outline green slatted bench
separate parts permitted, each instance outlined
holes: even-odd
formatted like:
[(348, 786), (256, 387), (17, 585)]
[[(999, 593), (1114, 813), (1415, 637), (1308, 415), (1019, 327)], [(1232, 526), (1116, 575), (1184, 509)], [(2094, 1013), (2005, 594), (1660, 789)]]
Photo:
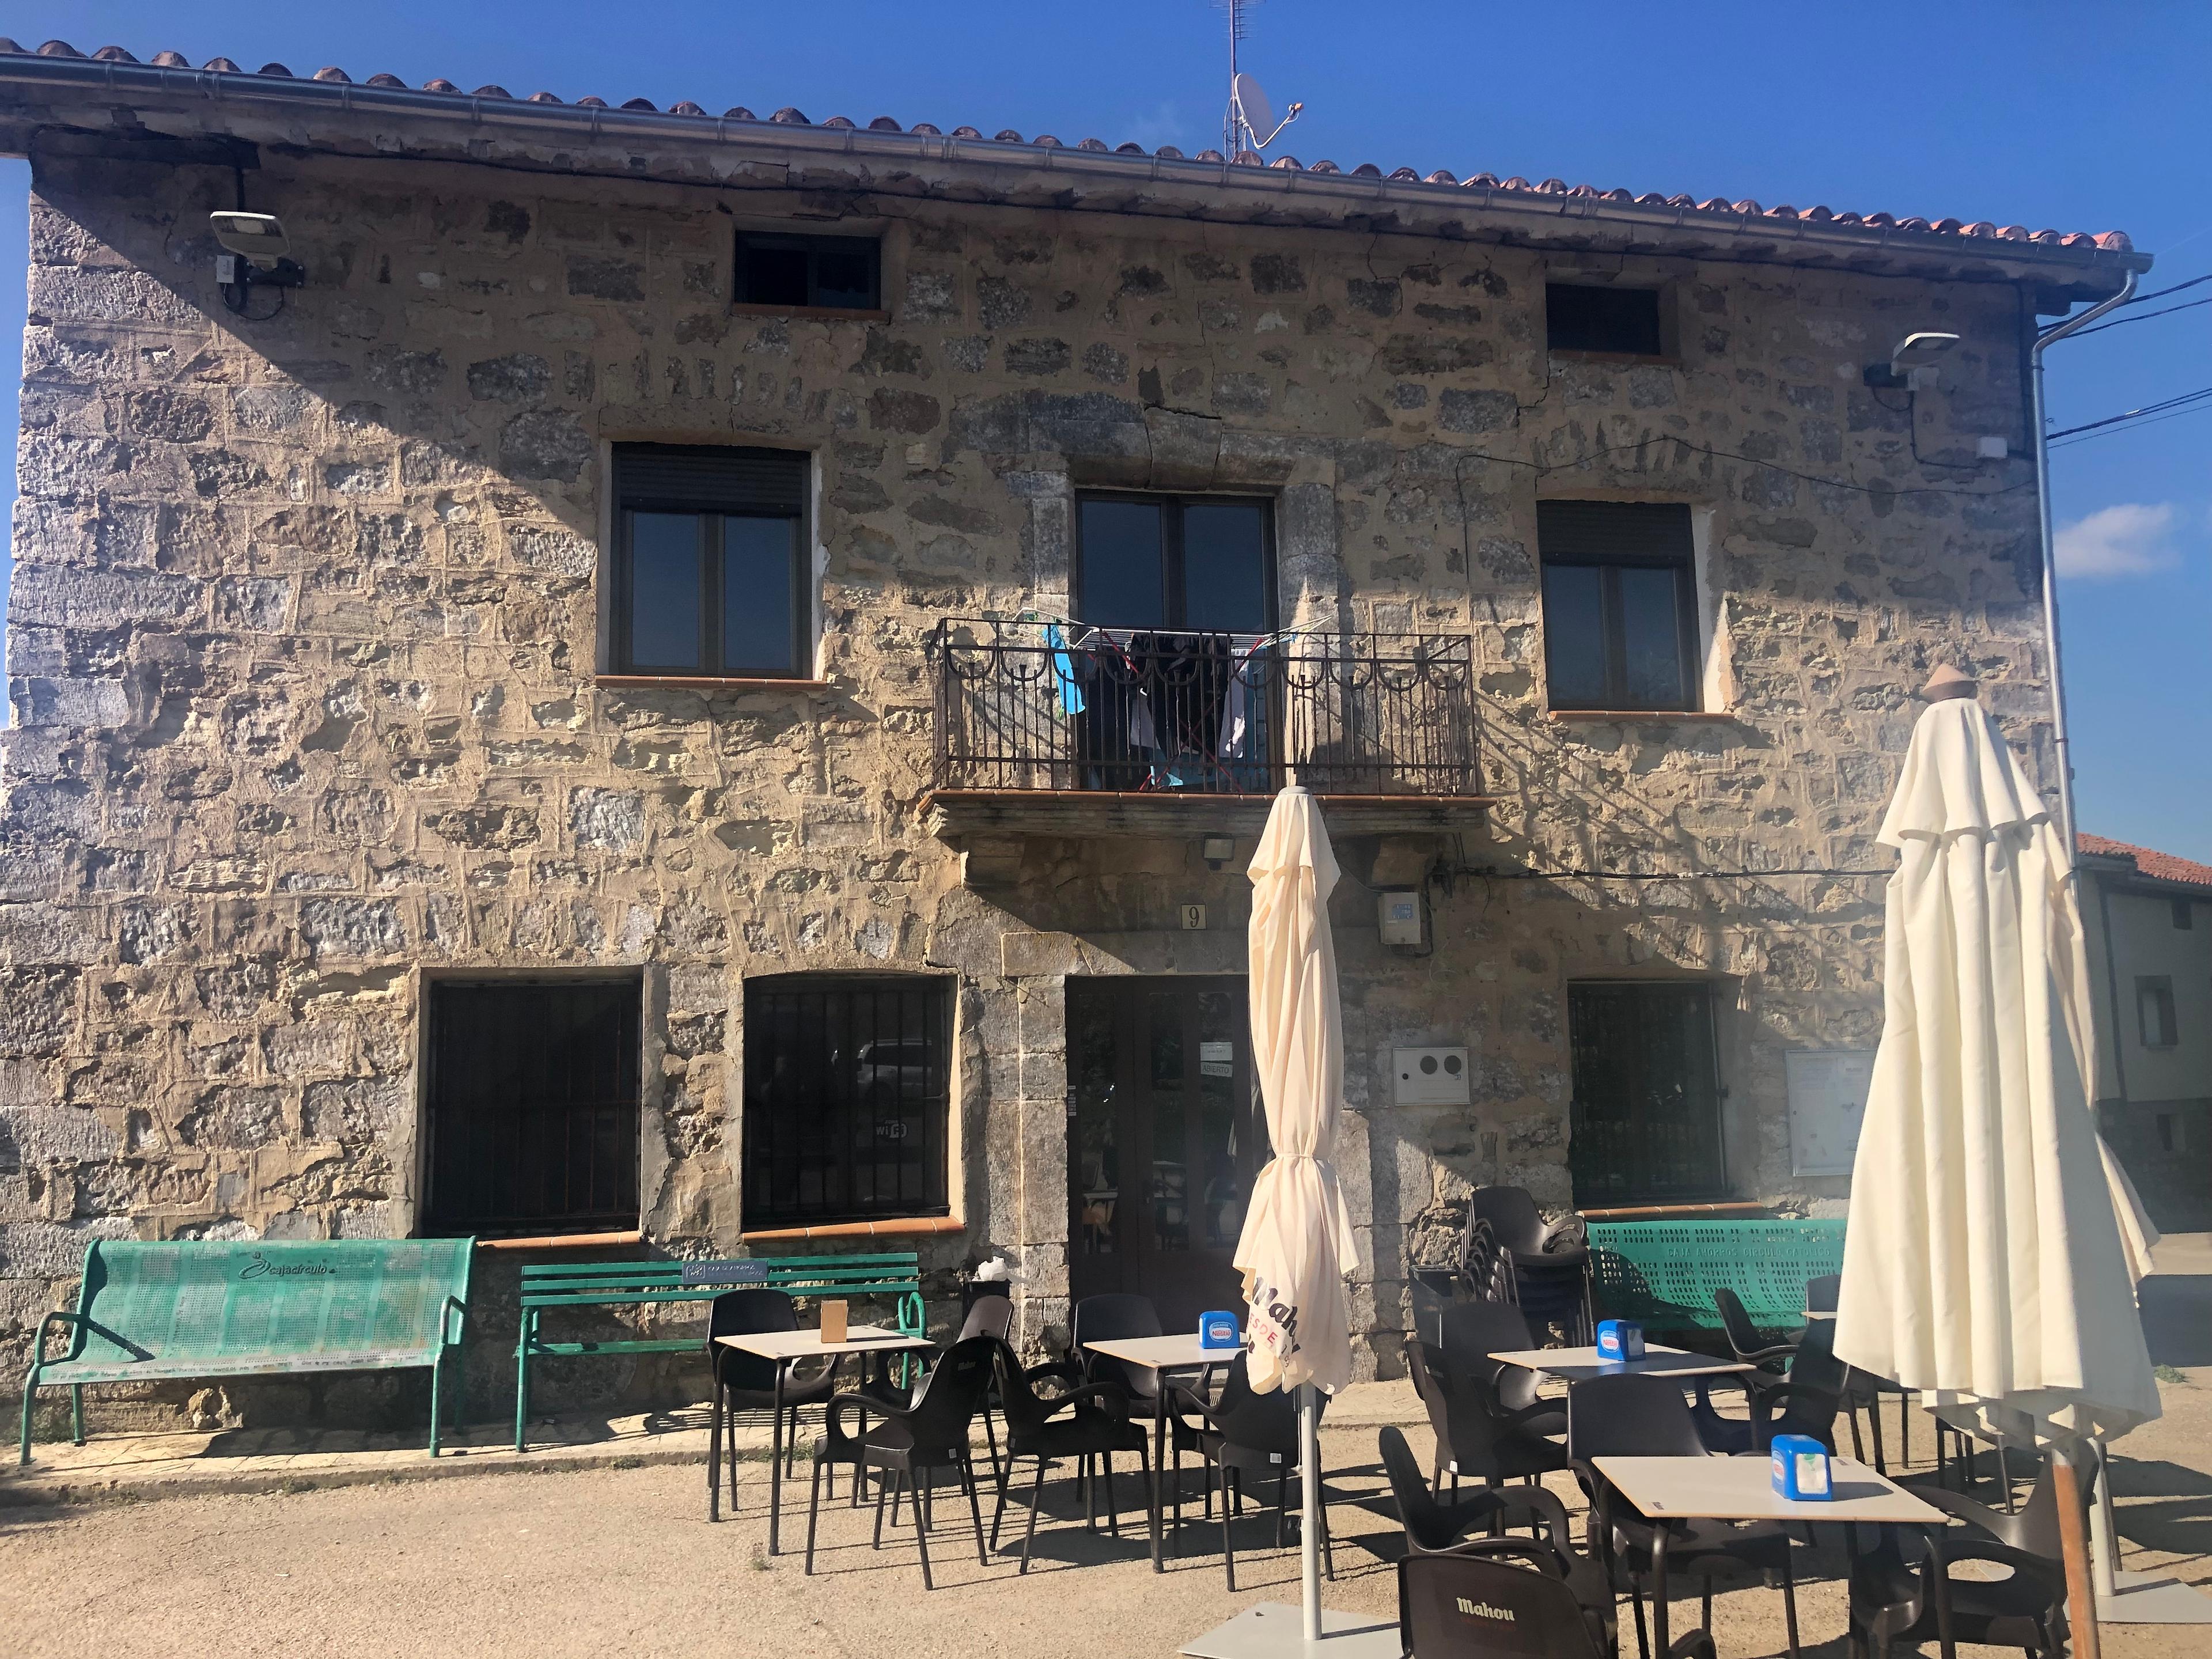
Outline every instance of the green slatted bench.
[[(428, 1368), (432, 1378), (429, 1453), (438, 1455), (443, 1410), (460, 1390), (445, 1391), (445, 1367), (460, 1360), (474, 1239), (305, 1242), (94, 1241), (87, 1248), (76, 1310), (47, 1314), (40, 1327), (23, 1392), (21, 1462), (30, 1462), (33, 1400), (39, 1388), (70, 1388), (74, 1443), (84, 1444), (83, 1389), (91, 1384), (337, 1371)], [(57, 1358), (46, 1357), (46, 1338), (58, 1326), (69, 1331), (68, 1350)]]
[(542, 1316), (547, 1310), (586, 1306), (615, 1306), (706, 1301), (734, 1289), (757, 1285), (781, 1289), (795, 1297), (859, 1298), (880, 1296), (894, 1301), (898, 1330), (908, 1335), (922, 1335), (925, 1320), (917, 1252), (822, 1256), (526, 1266), (521, 1269), (520, 1322), (518, 1346), (514, 1449), (525, 1451), (532, 1362), (536, 1358), (698, 1352), (704, 1346), (702, 1336), (549, 1341), (542, 1335)]
[(1753, 1323), (1765, 1329), (1794, 1329), (1803, 1323), (1808, 1281), (1841, 1271), (1845, 1224), (1842, 1219), (1712, 1219), (1688, 1221), (1589, 1222), (1588, 1230), (1597, 1297), (1611, 1314), (1662, 1327), (1722, 1328), (1712, 1291), (1725, 1287), (1737, 1293)]

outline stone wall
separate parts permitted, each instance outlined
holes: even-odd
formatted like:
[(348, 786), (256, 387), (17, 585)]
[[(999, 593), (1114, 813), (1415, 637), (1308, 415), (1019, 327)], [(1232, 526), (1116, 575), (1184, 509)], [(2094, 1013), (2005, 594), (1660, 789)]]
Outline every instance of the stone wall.
[[(1390, 1364), (1407, 1254), (1440, 1249), (1470, 1182), (1510, 1180), (1565, 1204), (1565, 983), (1576, 976), (1695, 972), (1722, 980), (1730, 1161), (1747, 1197), (1834, 1208), (1844, 1183), (1791, 1178), (1781, 1087), (1789, 1048), (1870, 1043), (1879, 1022), (1879, 884), (1859, 878), (1532, 882), (1512, 870), (1862, 869), (1929, 667), (1950, 660), (1974, 672), (2035, 767), (2047, 769), (2031, 470), (1972, 459), (1977, 434), (2024, 438), (2015, 290), (1632, 256), (1571, 275), (1666, 281), (1680, 360), (1667, 366), (1547, 356), (1541, 253), (1522, 246), (554, 176), (265, 153), (252, 204), (282, 215), (310, 278), (269, 321), (234, 317), (213, 285), (207, 211), (232, 204), (227, 170), (49, 159), (34, 173), (0, 887), (0, 1370), (16, 1376), (38, 1314), (61, 1303), (88, 1237), (400, 1236), (416, 1222), (416, 1024), (426, 973), (636, 963), (648, 981), (646, 1218), (650, 1249), (703, 1255), (737, 1249), (742, 977), (830, 967), (959, 973), (960, 1238), (924, 1241), (933, 1288), (986, 1248), (1022, 1257), (1033, 1340), (1065, 1316), (1064, 977), (1240, 968), (1244, 884), (1181, 841), (1031, 839), (1012, 887), (978, 891), (917, 818), (930, 774), (929, 631), (944, 614), (1066, 609), (1073, 489), (1087, 485), (1255, 490), (1275, 496), (1283, 614), (1341, 629), (1472, 632), (1491, 820), (1436, 850), (1432, 952), (1410, 960), (1378, 945), (1366, 883), (1403, 848), (1355, 842), (1338, 909), (1354, 1109), (1343, 1162), (1374, 1272), (1360, 1297), (1374, 1364)], [(617, 440), (775, 444), (817, 458), (823, 686), (698, 691), (599, 684), (606, 446)], [(1706, 579), (1709, 719), (1596, 723), (1544, 714), (1534, 509), (1545, 496), (1691, 502)], [(884, 232), (888, 321), (747, 315), (730, 306), (733, 226), (797, 213)], [(1431, 1040), (1477, 1049), (1472, 1112), (1389, 1106), (1389, 1048)], [(1937, 393), (1870, 393), (1858, 372), (1916, 327), (1961, 333)], [(509, 1320), (488, 1291), (471, 1369), (478, 1406), (497, 1408)], [(612, 1399), (635, 1380), (608, 1364), (568, 1396)], [(1208, 932), (1175, 932), (1180, 902), (1210, 904)]]

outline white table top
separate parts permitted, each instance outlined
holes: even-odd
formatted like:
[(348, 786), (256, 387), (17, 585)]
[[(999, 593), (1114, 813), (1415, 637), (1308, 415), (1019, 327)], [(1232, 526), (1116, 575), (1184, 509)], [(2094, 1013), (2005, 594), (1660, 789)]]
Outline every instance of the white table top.
[(847, 1340), (842, 1344), (823, 1344), (818, 1329), (738, 1334), (717, 1337), (716, 1342), (764, 1358), (779, 1360), (854, 1352), (892, 1352), (927, 1349), (935, 1346), (927, 1339), (865, 1324), (848, 1324)]
[(1497, 1352), (1490, 1356), (1492, 1359), (1557, 1376), (1570, 1382), (1622, 1374), (1662, 1373), (1686, 1376), (1712, 1375), (1751, 1371), (1754, 1365), (1654, 1344), (1647, 1346), (1644, 1358), (1630, 1361), (1601, 1360), (1595, 1346), (1569, 1347)]
[(1824, 1500), (1789, 1500), (1772, 1491), (1770, 1460), (1763, 1455), (1713, 1457), (1598, 1456), (1595, 1466), (1638, 1510), (1650, 1519), (1698, 1518), (1926, 1523), (1942, 1523), (1946, 1515), (1868, 1467), (1845, 1457), (1830, 1460), (1833, 1498)]
[(1242, 1348), (1202, 1347), (1196, 1332), (1150, 1337), (1102, 1340), (1084, 1343), (1085, 1349), (1109, 1357), (1154, 1370), (1193, 1368), (1227, 1363), (1237, 1358)]

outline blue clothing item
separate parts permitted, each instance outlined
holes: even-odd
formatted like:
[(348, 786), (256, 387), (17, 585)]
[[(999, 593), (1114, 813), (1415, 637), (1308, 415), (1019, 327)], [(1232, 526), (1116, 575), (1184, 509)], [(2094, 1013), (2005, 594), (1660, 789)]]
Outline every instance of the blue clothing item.
[(1053, 665), (1062, 714), (1071, 717), (1084, 711), (1086, 705), (1081, 688), (1076, 678), (1072, 658), (1065, 647), (1065, 641), (1060, 628), (1055, 624), (1046, 627), (1044, 636), (1047, 645), (1054, 652)]

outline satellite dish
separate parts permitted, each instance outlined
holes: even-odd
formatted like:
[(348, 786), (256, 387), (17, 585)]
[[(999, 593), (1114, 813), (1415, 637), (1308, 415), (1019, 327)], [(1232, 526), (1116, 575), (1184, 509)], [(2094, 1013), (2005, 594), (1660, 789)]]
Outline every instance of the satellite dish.
[(1263, 143), (1273, 136), (1277, 127), (1272, 108), (1256, 78), (1249, 74), (1240, 72), (1233, 76), (1231, 87), (1232, 100), (1255, 143)]

